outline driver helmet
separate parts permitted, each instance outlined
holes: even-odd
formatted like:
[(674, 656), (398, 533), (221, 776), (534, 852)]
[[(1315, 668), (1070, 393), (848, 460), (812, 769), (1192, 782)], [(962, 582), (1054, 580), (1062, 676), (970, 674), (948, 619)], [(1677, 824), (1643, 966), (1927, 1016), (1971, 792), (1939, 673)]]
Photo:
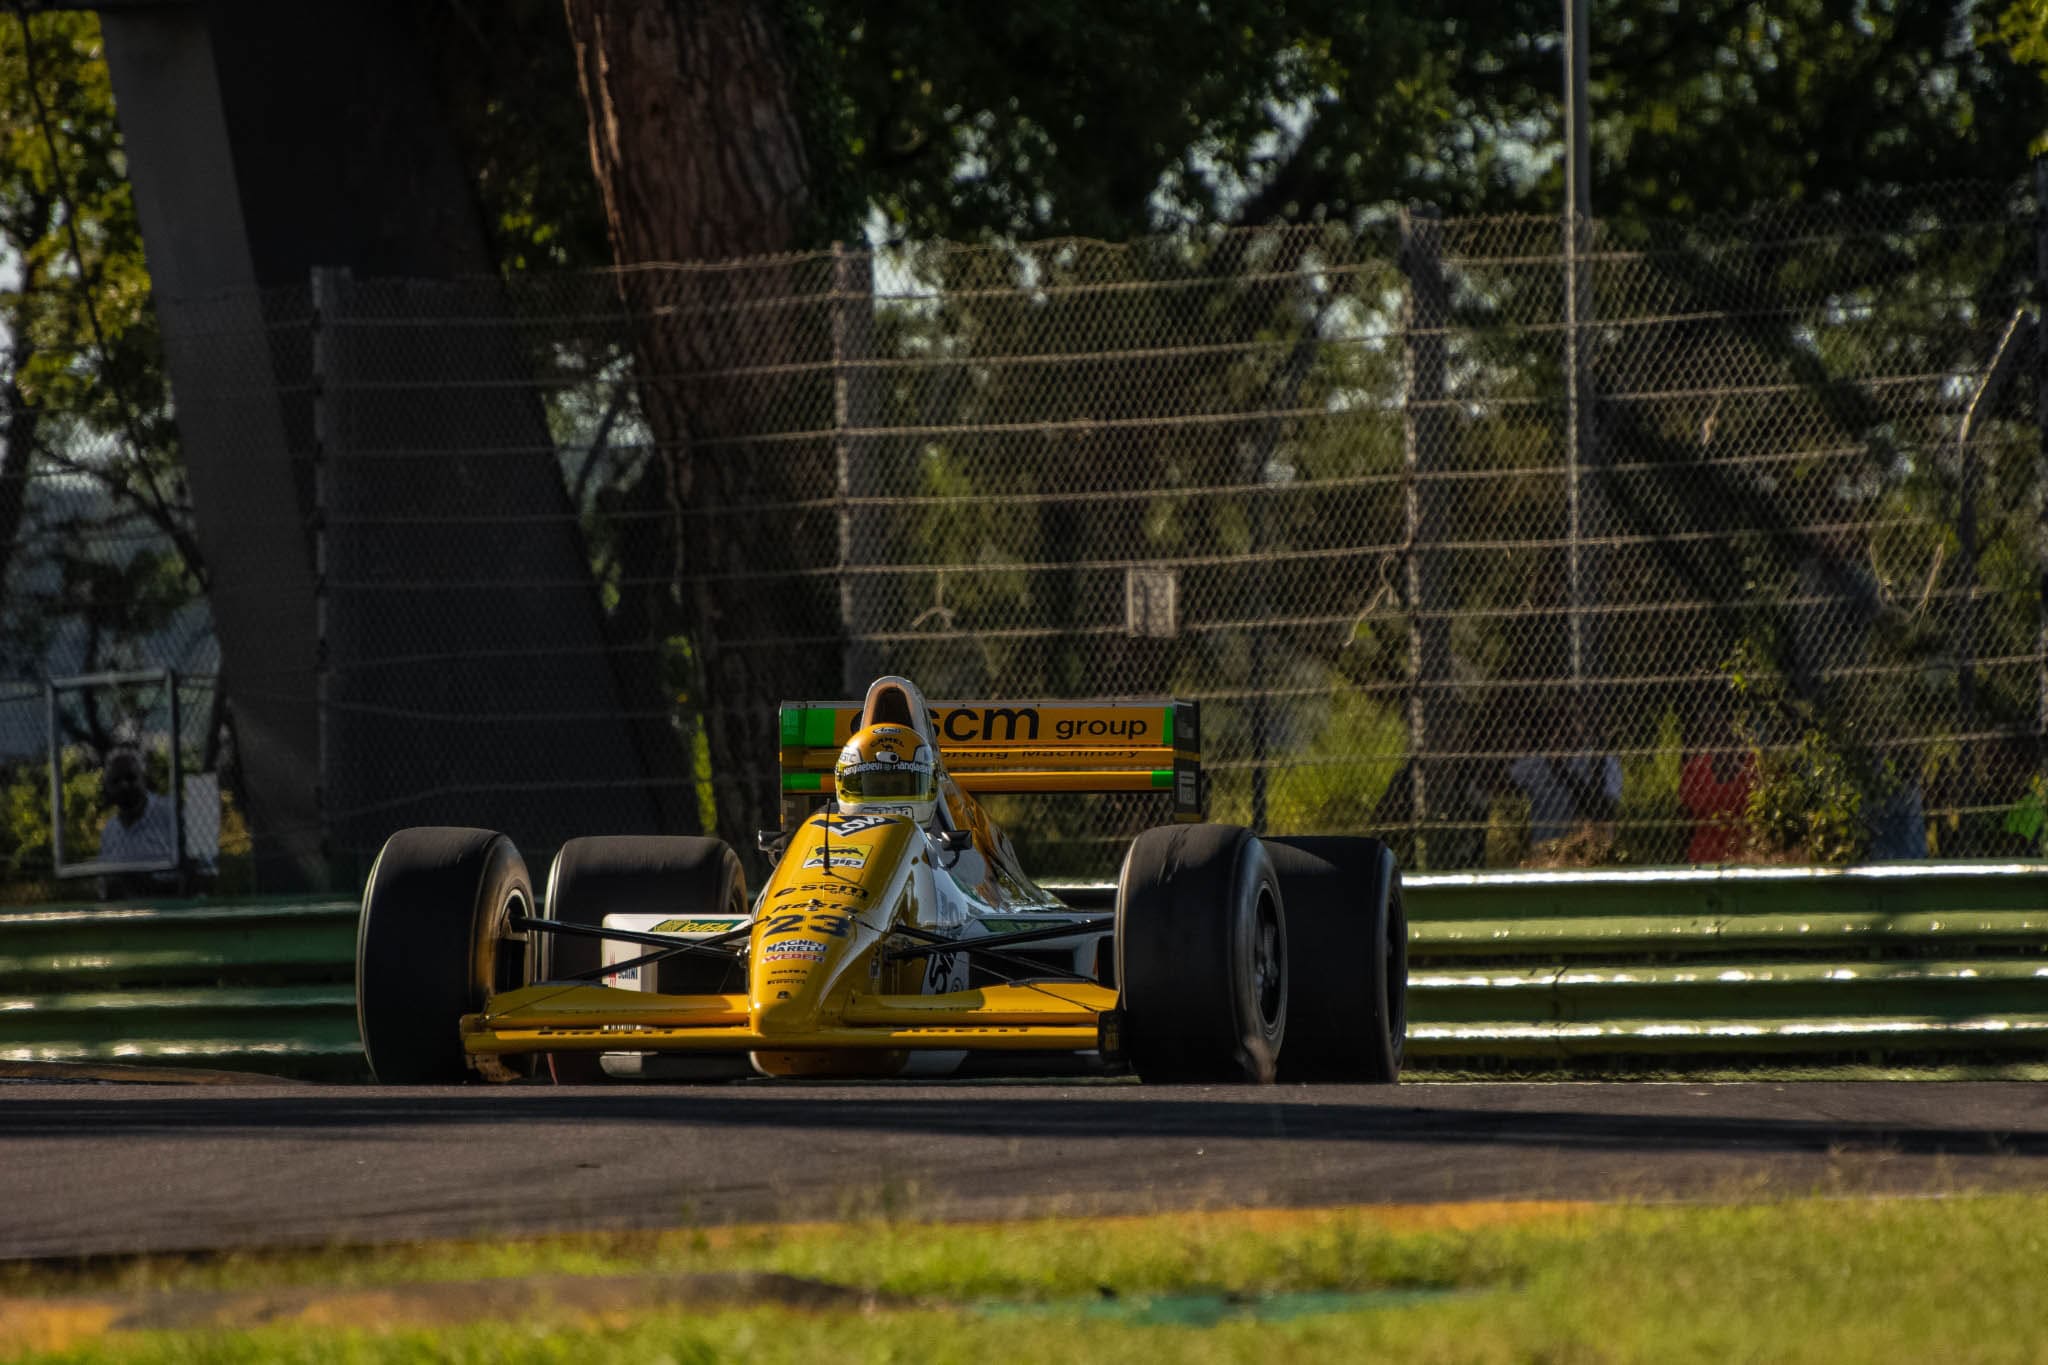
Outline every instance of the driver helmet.
[(937, 775), (932, 750), (913, 729), (903, 725), (879, 724), (859, 730), (840, 752), (834, 772), (839, 809), (846, 813), (905, 815), (922, 825), (934, 816), (937, 797)]

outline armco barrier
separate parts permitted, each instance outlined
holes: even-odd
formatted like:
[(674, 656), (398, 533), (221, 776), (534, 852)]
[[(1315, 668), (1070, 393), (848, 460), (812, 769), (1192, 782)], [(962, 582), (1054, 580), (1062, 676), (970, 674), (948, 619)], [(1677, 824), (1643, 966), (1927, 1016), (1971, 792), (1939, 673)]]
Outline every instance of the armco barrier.
[(1801, 1054), (1879, 1058), (2048, 1053), (2048, 863), (1879, 865), (1847, 869), (1786, 868), (1540, 872), (1416, 876), (1408, 879), (1411, 928), (1409, 1056), (1421, 1064), (1513, 1059), (1670, 1058)]
[[(1701, 1058), (2021, 1056), (2048, 1053), (2048, 863), (1887, 865), (1849, 869), (1623, 870), (1412, 875), (1406, 882), (1411, 931), (1409, 1058), (1419, 1067), (1656, 1057), (1677, 1068)], [(351, 984), (356, 903), (322, 899), (289, 903), (94, 907), (0, 912), (0, 1060), (132, 1061), (218, 1066), (303, 1075), (362, 1075)], [(1074, 901), (1104, 907), (1114, 893), (1101, 884), (1068, 891)]]
[(0, 912), (0, 1061), (124, 1062), (217, 1067), (304, 1076), (365, 1075), (354, 1011), (353, 976), (357, 902), (330, 899), (288, 902), (70, 907)]

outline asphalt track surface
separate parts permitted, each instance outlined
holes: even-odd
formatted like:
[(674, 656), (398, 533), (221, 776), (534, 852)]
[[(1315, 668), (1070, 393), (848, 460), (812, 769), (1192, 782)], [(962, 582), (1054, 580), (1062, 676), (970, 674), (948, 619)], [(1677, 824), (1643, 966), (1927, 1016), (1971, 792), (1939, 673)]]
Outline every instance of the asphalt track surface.
[(982, 1218), (1224, 1207), (1537, 1198), (1740, 1198), (1809, 1193), (1939, 1193), (2048, 1185), (2048, 1087), (2026, 1083), (1804, 1083), (1776, 1084), (1491, 1084), (1245, 1088), (1147, 1087), (1131, 1084), (791, 1085), (401, 1088), (292, 1085), (179, 1086), (10, 1084), (0, 1088), (0, 1260), (373, 1242), (586, 1229), (853, 1217)]

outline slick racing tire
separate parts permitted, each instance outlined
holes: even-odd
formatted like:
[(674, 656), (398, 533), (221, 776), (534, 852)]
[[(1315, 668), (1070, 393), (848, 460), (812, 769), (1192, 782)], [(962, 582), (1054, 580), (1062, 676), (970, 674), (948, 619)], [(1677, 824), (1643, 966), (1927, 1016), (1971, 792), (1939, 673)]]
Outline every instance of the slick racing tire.
[(356, 960), (357, 1012), (362, 1045), (375, 1078), (382, 1084), (451, 1084), (473, 1079), (516, 1079), (528, 1059), (467, 1058), (461, 1042), (460, 1017), (482, 1010), (492, 995), (521, 987), (532, 979), (531, 938), (509, 922), (530, 913), (534, 903), (529, 874), (519, 851), (505, 835), (480, 829), (422, 827), (400, 830), (386, 842), (371, 870), (360, 911)]
[[(600, 928), (606, 915), (625, 913), (688, 915), (698, 913), (747, 915), (749, 906), (742, 866), (734, 849), (719, 839), (677, 836), (600, 836), (573, 839), (562, 845), (550, 869), (547, 886), (547, 918), (571, 924)], [(656, 985), (663, 994), (698, 994), (745, 989), (744, 970), (737, 958), (731, 966), (694, 954), (682, 954), (656, 966)], [(540, 941), (541, 980), (556, 980), (595, 972), (602, 960), (600, 939), (541, 932)], [(552, 1053), (549, 1064), (557, 1081), (564, 1084), (598, 1083), (607, 1079), (599, 1052)]]
[(1286, 1050), (1279, 1063), (1280, 1080), (1394, 1084), (1402, 1071), (1406, 1034), (1407, 926), (1402, 901), (1400, 872), (1391, 851), (1378, 840), (1361, 837), (1270, 837), (1264, 840), (1285, 897), (1290, 958), (1290, 1007)]
[(1119, 878), (1115, 928), (1125, 1052), (1135, 1073), (1145, 1081), (1272, 1083), (1288, 1021), (1287, 924), (1280, 884), (1261, 841), (1239, 826), (1170, 825), (1145, 831), (1133, 842)]

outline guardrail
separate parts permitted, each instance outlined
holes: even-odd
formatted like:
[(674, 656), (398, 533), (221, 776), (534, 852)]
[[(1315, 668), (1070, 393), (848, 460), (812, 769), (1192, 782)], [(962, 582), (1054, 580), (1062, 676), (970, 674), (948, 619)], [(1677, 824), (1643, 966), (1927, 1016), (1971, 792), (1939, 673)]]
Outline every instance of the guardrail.
[(1408, 881), (1411, 931), (1409, 1056), (1421, 1064), (1503, 1059), (1663, 1058), (1799, 1054), (1872, 1060), (1976, 1055), (2048, 1048), (2048, 864), (1897, 864), (1845, 869), (1787, 868), (1541, 872), (1414, 876)]
[(217, 1067), (302, 1076), (366, 1075), (355, 1021), (353, 979), (357, 902), (325, 899), (259, 903), (75, 906), (0, 912), (0, 1061), (112, 1062)]
[[(2048, 863), (1888, 864), (1848, 869), (1621, 870), (1413, 875), (1406, 881), (1411, 930), (1409, 1057), (1417, 1067), (1662, 1058), (1668, 1067), (1769, 1057), (1949, 1060), (2048, 1048)], [(356, 902), (332, 899), (267, 903), (76, 907), (0, 912), (0, 1060), (161, 1062), (328, 1076), (361, 1076), (352, 987)], [(1071, 888), (1074, 899), (1100, 904), (1114, 893), (1102, 885)]]

